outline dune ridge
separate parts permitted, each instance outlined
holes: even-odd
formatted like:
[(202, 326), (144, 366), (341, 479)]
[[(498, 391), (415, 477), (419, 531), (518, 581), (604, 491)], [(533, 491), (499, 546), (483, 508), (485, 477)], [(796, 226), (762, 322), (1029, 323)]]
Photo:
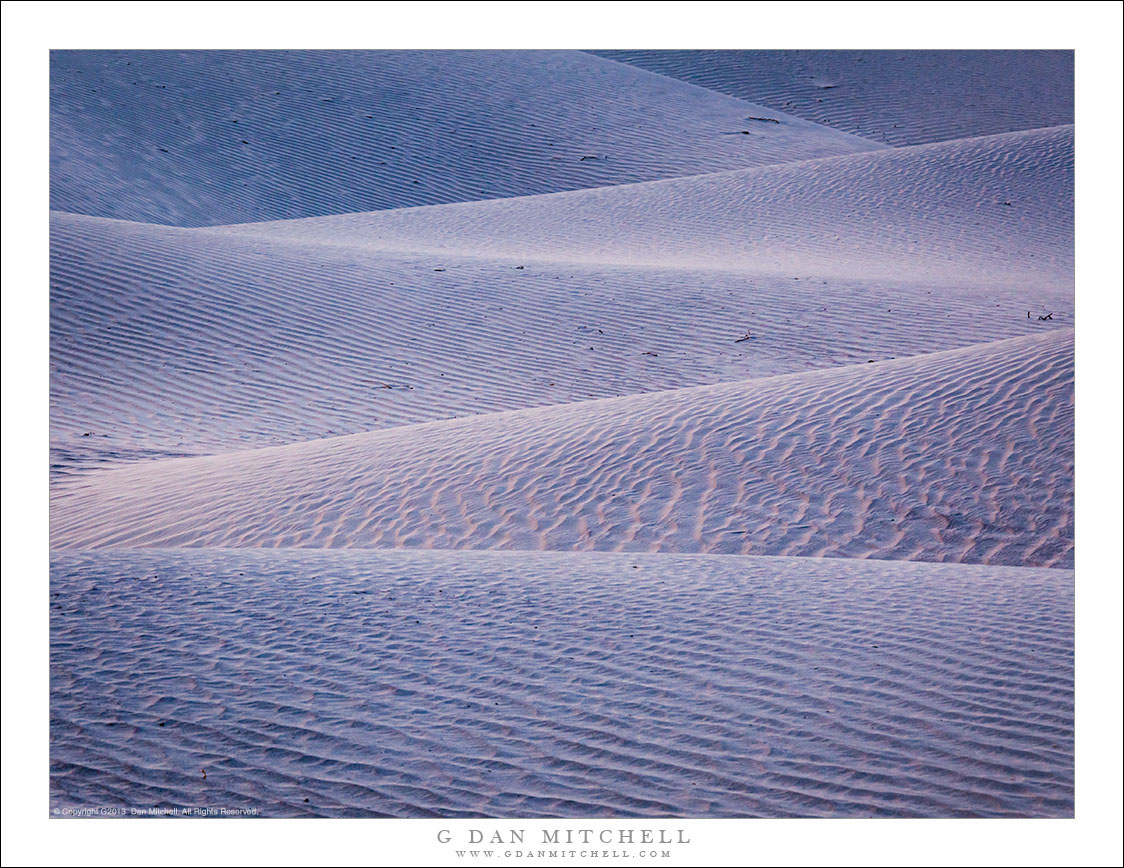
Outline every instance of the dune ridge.
[(54, 547), (263, 546), (584, 549), (867, 557), (1059, 566), (1072, 565), (1072, 331), (1060, 332), (869, 365), (437, 422), (239, 453), (138, 464), (77, 481), (53, 502)]
[(209, 228), (203, 233), (253, 235), (264, 243), (281, 239), (402, 251), (425, 251), (552, 261), (679, 266), (771, 274), (803, 274), (922, 280), (946, 285), (1015, 282), (1037, 285), (1072, 281), (1073, 186), (1073, 127), (1062, 126), (750, 169), (555, 194), (299, 220)]
[(52, 439), (57, 475), (163, 455), (224, 452), (459, 416), (739, 380), (932, 352), (1073, 325), (1072, 296), (1066, 285), (1038, 287), (995, 281), (966, 290), (904, 280), (812, 278), (806, 273), (774, 276), (637, 265), (550, 264), (420, 253), (389, 253), (335, 245), (263, 244), (254, 238), (55, 213), (52, 217)]
[(1072, 53), (660, 52), (61, 52), (51, 53), (51, 808), (226, 806), (270, 816), (517, 817), (1073, 817), (1074, 328)]
[[(54, 210), (182, 226), (282, 219), (539, 193), (691, 174), (885, 147), (872, 142), (666, 77), (576, 51), (310, 51), (306, 52), (56, 51), (51, 53), (51, 206)], [(784, 121), (743, 135), (746, 115), (766, 115)]]
[(815, 50), (687, 51), (618, 50), (593, 53), (782, 111), (871, 140), (899, 146), (1073, 123), (1074, 56), (1072, 51), (949, 50)]

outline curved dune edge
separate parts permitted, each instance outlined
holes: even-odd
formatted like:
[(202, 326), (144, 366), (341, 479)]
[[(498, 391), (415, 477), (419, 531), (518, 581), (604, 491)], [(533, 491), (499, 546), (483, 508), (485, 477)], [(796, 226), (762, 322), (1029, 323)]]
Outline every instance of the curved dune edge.
[(753, 816), (1061, 817), (1073, 815), (1072, 572), (1066, 571), (840, 560), (585, 553), (218, 551), (55, 553), (52, 566), (51, 804), (220, 805), (278, 816), (516, 817)]
[(263, 244), (282, 242), (530, 260), (698, 268), (767, 274), (814, 275), (929, 281), (944, 285), (987, 285), (997, 282), (1071, 285), (1073, 274), (1073, 126), (1063, 126), (741, 170), (555, 194), (202, 229), (200, 235), (253, 237)]
[(900, 360), (768, 379), (460, 419), (206, 458), (170, 459), (92, 475), (56, 492), (52, 502), (52, 543), (59, 548), (206, 546), (578, 549), (800, 555), (1071, 567), (1073, 555), (1072, 331), (1065, 331)]
[[(160, 456), (228, 452), (461, 416), (748, 379), (928, 353), (1072, 325), (1072, 287), (1063, 283), (1038, 287), (994, 279), (966, 289), (900, 280), (810, 278), (803, 272), (775, 277), (642, 266), (539, 264), (422, 253), (401, 254), (196, 231), (55, 213), (52, 217), (51, 320), (52, 451), (56, 475)], [(1053, 313), (1050, 322), (1037, 322), (1038, 313)]]
[[(259, 51), (248, 52), (112, 51), (56, 51), (51, 54), (51, 207), (56, 210), (185, 227), (292, 218), (553, 192), (716, 171), (881, 148), (885, 146), (666, 77), (576, 51)], [(779, 123), (749, 123), (748, 115), (772, 117)]]
[(1074, 118), (1074, 60), (1072, 51), (934, 50), (686, 50), (611, 50), (592, 53), (739, 98), (760, 103), (826, 126), (894, 146), (902, 146), (1072, 123)]
[(271, 817), (1074, 817), (1074, 148), (1071, 52), (764, 52), (434, 52), (51, 52), (50, 809), (223, 807)]

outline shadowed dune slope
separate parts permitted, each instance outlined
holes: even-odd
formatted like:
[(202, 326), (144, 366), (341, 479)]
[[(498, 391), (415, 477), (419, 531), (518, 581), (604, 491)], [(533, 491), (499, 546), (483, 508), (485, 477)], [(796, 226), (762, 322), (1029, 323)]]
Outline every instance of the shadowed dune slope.
[(746, 170), (541, 196), (207, 229), (206, 233), (396, 250), (427, 251), (537, 260), (696, 267), (770, 274), (911, 280), (968, 285), (1018, 282), (1038, 286), (1073, 282), (1073, 127), (1058, 127)]
[(783, 111), (832, 128), (897, 146), (1074, 123), (1074, 60), (1073, 51), (979, 50), (933, 51), (852, 50), (694, 51), (618, 50), (593, 53)]
[(177, 552), (57, 553), (52, 563), (51, 804), (251, 807), (271, 816), (618, 816), (1073, 816), (1072, 571), (778, 558), (461, 552)]
[(1042, 287), (993, 282), (966, 289), (888, 280), (811, 279), (696, 269), (529, 262), (518, 269), (508, 260), (305, 244), (55, 213), (52, 217), (51, 296), (52, 443), (56, 472), (162, 455), (230, 451), (467, 415), (739, 380), (919, 354), (1072, 326), (1072, 292), (1068, 285)]
[(1053, 566), (1072, 565), (1073, 531), (1072, 332), (1068, 330), (883, 363), (454, 420), (212, 457), (164, 460), (89, 475), (54, 493), (51, 538), (56, 547), (268, 546), (579, 549), (803, 555)]
[[(58, 210), (163, 224), (193, 226), (289, 218), (540, 193), (708, 172), (868, 150), (884, 146), (656, 74), (575, 51), (207, 51), (56, 51), (51, 54), (51, 208)], [(763, 114), (783, 120), (778, 124), (749, 126), (745, 116)]]

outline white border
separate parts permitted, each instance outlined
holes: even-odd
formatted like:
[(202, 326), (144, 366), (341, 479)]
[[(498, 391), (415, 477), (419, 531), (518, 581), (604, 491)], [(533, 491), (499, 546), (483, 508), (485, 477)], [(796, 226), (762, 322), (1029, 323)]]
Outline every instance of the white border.
[(3, 807), (4, 864), (308, 864), (447, 864), (448, 855), (435, 838), (438, 828), (543, 826), (519, 821), (312, 821), (91, 823), (47, 821), (47, 609), (44, 598), (47, 544), (47, 173), (48, 48), (461, 47), (484, 48), (1075, 48), (1077, 52), (1077, 576), (1077, 820), (1068, 821), (767, 821), (549, 822), (549, 828), (624, 826), (688, 828), (694, 843), (677, 858), (656, 864), (777, 865), (1119, 864), (1121, 856), (1121, 107), (1121, 5), (1116, 3), (286, 3), (4, 3), (3, 8)]

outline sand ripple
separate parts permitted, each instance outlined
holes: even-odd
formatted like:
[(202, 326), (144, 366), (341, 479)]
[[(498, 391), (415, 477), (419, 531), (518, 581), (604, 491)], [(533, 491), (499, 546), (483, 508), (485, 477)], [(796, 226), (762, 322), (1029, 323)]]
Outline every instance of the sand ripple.
[(1067, 330), (906, 359), (788, 376), (467, 418), (204, 458), (167, 459), (89, 475), (53, 492), (52, 537), (56, 547), (268, 546), (577, 549), (834, 556), (1070, 567), (1073, 561), (1072, 332)]
[[(1034, 286), (997, 280), (970, 289), (899, 279), (811, 278), (805, 270), (782, 276), (667, 267), (540, 263), (420, 253), (409, 254), (236, 236), (57, 214), (52, 217), (51, 295), (52, 441), (57, 474), (161, 456), (226, 452), (454, 417), (755, 378), (920, 354), (1073, 326), (1072, 284)], [(1038, 322), (1039, 312), (1053, 312), (1052, 321)]]
[(269, 816), (914, 816), (1073, 817), (1074, 325), (1072, 55), (1063, 52), (963, 54), (772, 53), (396, 52), (61, 52), (51, 53), (51, 809), (251, 808)]
[(65, 806), (256, 808), (272, 816), (1073, 816), (1072, 574), (1068, 571), (738, 557), (414, 552), (207, 552), (57, 554), (51, 586), (51, 805)]
[[(56, 51), (51, 54), (51, 208), (64, 211), (185, 227), (281, 219), (551, 192), (702, 173), (875, 149), (885, 146), (678, 81), (578, 51), (234, 51)], [(786, 118), (751, 136), (740, 134), (747, 113)]]

